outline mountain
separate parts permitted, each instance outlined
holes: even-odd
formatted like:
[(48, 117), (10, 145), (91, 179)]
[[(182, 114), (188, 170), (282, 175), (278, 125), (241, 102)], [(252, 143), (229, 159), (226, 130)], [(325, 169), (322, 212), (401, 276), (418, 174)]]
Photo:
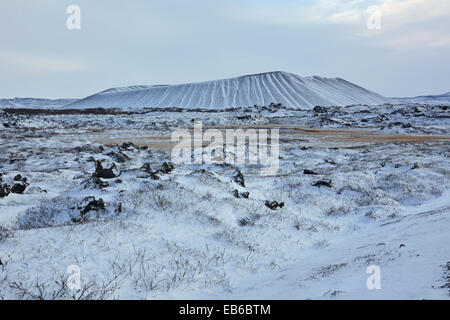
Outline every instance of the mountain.
[(228, 79), (173, 85), (134, 86), (109, 89), (76, 101), (63, 107), (67, 109), (108, 108), (134, 109), (147, 107), (152, 108), (164, 108), (173, 107), (191, 109), (213, 109), (236, 108), (256, 105), (268, 105), (273, 102), (280, 103), (288, 107), (310, 109), (318, 105), (322, 106), (360, 104), (380, 104), (389, 102), (389, 100), (377, 94), (340, 78), (327, 78), (315, 76), (309, 77), (303, 77), (290, 73), (278, 71), (274, 72), (247, 75)]
[(437, 95), (428, 95), (420, 96), (405, 98), (391, 98), (394, 100), (401, 102), (406, 102), (425, 103), (429, 103), (433, 104), (438, 103), (450, 103), (450, 92), (448, 92), (443, 94)]
[(58, 108), (76, 101), (76, 99), (58, 99), (50, 100), (52, 99), (29, 98), (14, 98), (10, 99), (0, 99), (0, 108), (9, 109), (9, 108), (14, 109), (20, 108), (31, 109), (53, 109)]

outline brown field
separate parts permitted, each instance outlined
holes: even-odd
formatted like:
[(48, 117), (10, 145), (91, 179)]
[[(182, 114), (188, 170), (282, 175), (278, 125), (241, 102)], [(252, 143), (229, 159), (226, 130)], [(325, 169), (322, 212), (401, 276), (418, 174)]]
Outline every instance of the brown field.
[[(280, 143), (296, 140), (300, 138), (328, 143), (336, 142), (348, 144), (392, 143), (420, 143), (428, 141), (450, 141), (450, 136), (418, 135), (392, 134), (381, 134), (370, 130), (354, 129), (326, 129), (304, 128), (282, 125), (279, 126), (265, 125), (259, 126), (238, 126), (216, 127), (209, 127), (204, 129), (212, 128), (223, 129), (236, 129), (240, 128), (245, 129), (249, 128), (260, 129), (269, 129), (280, 128)], [(173, 145), (170, 136), (164, 135), (159, 136), (155, 135), (148, 135), (140, 137), (135, 137), (100, 138), (95, 141), (109, 146), (120, 144), (127, 142), (131, 142), (141, 146), (146, 146), (151, 149), (158, 150), (169, 150)]]

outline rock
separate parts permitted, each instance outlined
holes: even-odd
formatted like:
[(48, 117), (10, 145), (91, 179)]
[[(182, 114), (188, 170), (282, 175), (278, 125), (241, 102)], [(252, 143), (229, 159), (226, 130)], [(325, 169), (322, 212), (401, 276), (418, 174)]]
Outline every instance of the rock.
[(393, 122), (388, 125), (390, 129), (391, 128), (394, 126), (398, 126), (404, 128), (410, 128), (412, 127), (411, 123), (404, 123), (398, 121), (394, 122)]
[(159, 180), (160, 178), (156, 173), (152, 172), (151, 174), (150, 172), (150, 178), (153, 180)]
[[(149, 163), (145, 163), (141, 168), (141, 170), (145, 171), (153, 180), (158, 180), (160, 179), (158, 175), (157, 174), (158, 172), (167, 171), (167, 167), (164, 171), (164, 169), (159, 170), (155, 172), (152, 169)], [(146, 176), (142, 178), (146, 178), (149, 176)]]
[(330, 290), (323, 294), (324, 297), (329, 297), (333, 298), (344, 293), (345, 293), (345, 291), (335, 290)]
[(174, 165), (170, 162), (164, 162), (162, 165), (162, 169), (158, 170), (158, 172), (160, 172), (164, 174), (168, 174), (174, 170)]
[(137, 147), (134, 143), (130, 142), (125, 142), (127, 143), (122, 143), (122, 145), (120, 147), (121, 150), (129, 150), (133, 148), (136, 149), (138, 149), (138, 145)]
[(272, 109), (278, 109), (283, 108), (283, 105), (280, 103), (272, 103), (274, 102), (270, 103), (269, 108)]
[(158, 170), (154, 171), (152, 169), (150, 165), (150, 164), (147, 163), (142, 166), (141, 169), (145, 171), (153, 180), (158, 180), (161, 178), (157, 175), (160, 174), (167, 174), (171, 173), (174, 169), (174, 165), (170, 162), (164, 162)]
[(106, 154), (108, 156), (115, 161), (120, 163), (124, 163), (128, 161), (130, 158), (120, 150), (118, 149), (113, 151), (112, 151)]
[(4, 197), (8, 195), (10, 193), (21, 194), (25, 191), (29, 184), (27, 182), (27, 178), (23, 177), (19, 174), (12, 179), (17, 182), (19, 182), (14, 184), (11, 188), (7, 185), (3, 184), (0, 189), (0, 197)]
[(324, 186), (330, 188), (332, 188), (332, 181), (329, 179), (325, 180), (321, 180), (317, 181), (312, 185), (318, 187)]
[(13, 181), (20, 181), (24, 183), (25, 184), (27, 184), (27, 178), (25, 177), (23, 177), (20, 174), (16, 175), (13, 179)]
[(0, 198), (7, 197), (10, 193), (11, 192), (10, 187), (6, 184), (0, 184)]
[(243, 174), (242, 173), (238, 168), (237, 170), (233, 176), (232, 178), (234, 182), (238, 183), (240, 186), (245, 187), (245, 183)]
[(237, 198), (242, 198), (240, 197), (247, 199), (249, 198), (250, 193), (248, 192), (239, 193), (239, 192), (236, 188), (233, 192), (233, 196)]
[(95, 197), (86, 197), (83, 201), (83, 202), (87, 202), (87, 204), (81, 208), (80, 213), (83, 218), (86, 214), (87, 213), (91, 211), (97, 211), (104, 210), (106, 209), (105, 204), (102, 198), (100, 198), (97, 200), (96, 201)]
[(109, 186), (109, 183), (105, 181), (102, 181), (100, 178), (93, 176), (83, 182), (84, 188), (86, 189), (90, 188), (101, 189), (105, 188)]
[(278, 208), (283, 208), (284, 206), (284, 202), (277, 203), (279, 202), (275, 201), (270, 201), (266, 200), (265, 202), (265, 206), (272, 210), (276, 210)]
[(319, 174), (311, 170), (307, 169), (305, 169), (303, 173), (306, 175), (317, 175)]
[(316, 113), (327, 113), (327, 108), (320, 106), (316, 106), (313, 108), (313, 112)]
[(151, 174), (152, 173), (153, 173), (152, 169), (149, 163), (145, 163), (141, 168), (143, 170), (147, 173)]
[(94, 173), (93, 176), (97, 178), (110, 179), (115, 178), (116, 176), (113, 171), (112, 168), (113, 170), (114, 165), (107, 169), (103, 168), (102, 164), (100, 161), (96, 161), (96, 168)]
[(11, 189), (11, 193), (19, 194), (23, 194), (23, 193), (26, 189), (27, 188), (27, 184), (25, 183), (15, 183)]
[(254, 221), (252, 221), (252, 219), (248, 217), (244, 217), (246, 218), (239, 219), (239, 225), (243, 227), (244, 226), (252, 226), (254, 225)]

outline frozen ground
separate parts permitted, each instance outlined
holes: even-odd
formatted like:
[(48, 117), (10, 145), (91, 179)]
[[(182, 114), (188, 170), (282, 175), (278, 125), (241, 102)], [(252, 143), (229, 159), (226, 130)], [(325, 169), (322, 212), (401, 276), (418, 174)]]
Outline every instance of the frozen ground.
[[(8, 188), (20, 191), (0, 198), (0, 298), (49, 299), (76, 299), (117, 298), (154, 299), (175, 298), (362, 299), (450, 299), (450, 209), (449, 110), (446, 105), (398, 105), (334, 107), (309, 110), (292, 110), (277, 106), (249, 108), (240, 112), (168, 112), (156, 111), (139, 114), (73, 115), (42, 114), (22, 115), (0, 113), (0, 168), (3, 193)], [(223, 128), (230, 126), (280, 128), (280, 171), (274, 176), (261, 176), (258, 166), (210, 165), (170, 165), (170, 134), (174, 129), (191, 127), (194, 120), (201, 120), (205, 126)], [(377, 264), (381, 271), (381, 290), (368, 290), (366, 267)], [(81, 271), (81, 290), (67, 289), (67, 267), (77, 265)], [(284, 202), (284, 207), (273, 210), (265, 206), (265, 200)], [(239, 168), (244, 178), (244, 187), (236, 177)], [(112, 172), (98, 170), (98, 160), (106, 170), (112, 166)], [(314, 186), (319, 181), (329, 182), (329, 186)], [(306, 169), (317, 174), (305, 174)]]

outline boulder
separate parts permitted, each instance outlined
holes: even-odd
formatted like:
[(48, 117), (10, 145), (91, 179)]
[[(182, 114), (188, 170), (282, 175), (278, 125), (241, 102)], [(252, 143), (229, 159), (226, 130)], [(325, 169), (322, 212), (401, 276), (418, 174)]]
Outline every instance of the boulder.
[(114, 165), (113, 165), (109, 168), (105, 169), (100, 161), (96, 161), (96, 167), (95, 171), (93, 175), (95, 178), (112, 179), (116, 177), (116, 175), (113, 171)]
[(6, 184), (0, 184), (0, 198), (7, 197), (10, 193), (11, 192), (10, 187)]
[(174, 165), (170, 162), (165, 162), (162, 164), (162, 168), (157, 171), (164, 174), (168, 174), (174, 170)]
[(232, 177), (233, 181), (240, 185), (240, 186), (245, 187), (245, 183), (243, 174), (242, 173), (238, 168), (237, 170)]
[(28, 185), (25, 183), (15, 183), (11, 189), (11, 193), (19, 194), (23, 194), (23, 193), (26, 189)]
[(88, 212), (93, 211), (102, 211), (106, 209), (105, 204), (102, 198), (99, 198), (98, 200), (93, 197), (87, 197), (82, 201), (86, 204), (80, 208), (80, 213), (83, 218)]
[(277, 203), (279, 202), (275, 201), (270, 201), (266, 200), (265, 202), (265, 206), (272, 210), (276, 210), (278, 208), (283, 208), (284, 206), (284, 202)]
[(322, 180), (316, 181), (313, 185), (313, 186), (320, 187), (324, 186), (330, 188), (332, 188), (332, 181), (329, 179), (325, 179), (327, 180)]

